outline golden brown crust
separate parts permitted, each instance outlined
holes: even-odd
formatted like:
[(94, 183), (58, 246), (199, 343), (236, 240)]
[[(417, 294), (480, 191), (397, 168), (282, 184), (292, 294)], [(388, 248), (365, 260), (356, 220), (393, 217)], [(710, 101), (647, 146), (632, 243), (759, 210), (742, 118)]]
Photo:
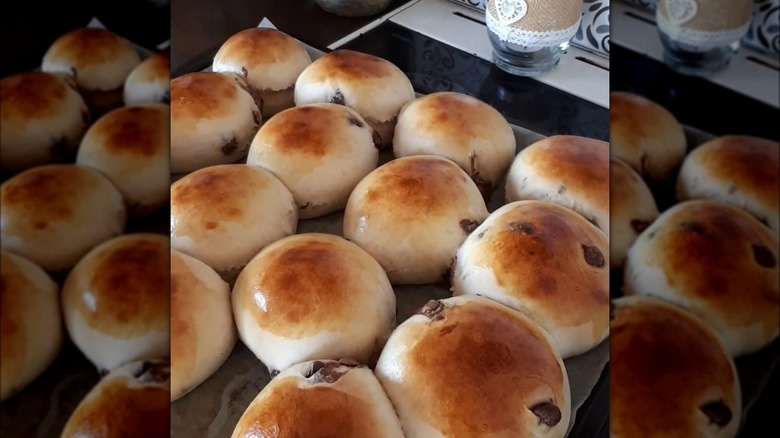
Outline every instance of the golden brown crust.
[(127, 50), (134, 50), (125, 41), (115, 34), (104, 29), (94, 28), (82, 28), (69, 32), (58, 39), (50, 48), (47, 57), (56, 59), (61, 58), (68, 59), (73, 64), (81, 67), (102, 64), (111, 59), (115, 58), (117, 54)]
[(150, 330), (167, 331), (169, 326), (170, 303), (169, 286), (169, 245), (167, 236), (153, 234), (134, 234), (120, 237), (108, 242), (86, 256), (74, 269), (64, 284), (63, 305), (68, 308), (77, 310), (88, 326), (106, 335), (121, 338), (130, 338), (139, 333), (143, 334)]
[(653, 241), (653, 252), (647, 256), (647, 262), (662, 269), (670, 286), (686, 299), (707, 302), (706, 307), (715, 310), (727, 324), (735, 326), (747, 326), (761, 322), (768, 337), (777, 328), (780, 317), (777, 313), (778, 301), (778, 261), (779, 257), (776, 237), (756, 220), (743, 211), (725, 205), (707, 201), (691, 201), (678, 205), (686, 207), (673, 215), (665, 217), (662, 228), (647, 236)]
[(236, 99), (239, 91), (237, 83), (229, 75), (210, 72), (196, 72), (177, 77), (171, 81), (171, 115), (173, 123), (181, 119), (188, 119), (217, 118), (226, 116), (232, 108), (228, 107), (223, 103), (232, 101)]
[(368, 216), (375, 212), (382, 212), (386, 213), (391, 208), (398, 222), (419, 222), (421, 217), (444, 214), (469, 201), (463, 194), (463, 184), (468, 181), (468, 177), (457, 164), (446, 159), (432, 156), (415, 156), (394, 160), (376, 170), (369, 176), (372, 180), (365, 194), (365, 203), (361, 210), (363, 215)]
[[(281, 438), (305, 437), (310, 438), (327, 438), (336, 436), (373, 438), (386, 436), (382, 428), (384, 424), (377, 421), (372, 404), (363, 399), (326, 385), (320, 385), (303, 388), (299, 387), (299, 381), (294, 377), (286, 377), (274, 384), (267, 395), (259, 402), (250, 407), (245, 413), (233, 436), (239, 438), (248, 438), (270, 436)], [(322, 427), (327, 423), (327, 428)]]
[(199, 313), (200, 291), (203, 287), (202, 283), (192, 272), (182, 257), (175, 252), (171, 252), (170, 264), (171, 276), (170, 280), (171, 306), (171, 354), (172, 378), (174, 374), (178, 380), (188, 380), (194, 371), (196, 364), (195, 360), (197, 356), (197, 334), (195, 316)]
[(55, 75), (39, 72), (30, 72), (14, 75), (0, 80), (0, 106), (3, 120), (17, 119), (40, 119), (57, 114), (58, 106), (51, 103), (62, 100), (66, 97), (67, 87), (66, 83)]
[[(280, 337), (293, 338), (303, 338), (327, 331), (338, 332), (342, 330), (344, 322), (349, 320), (354, 307), (351, 303), (365, 286), (355, 274), (372, 268), (356, 247), (352, 248), (352, 244), (332, 236), (309, 234), (299, 237), (288, 238), (283, 244), (264, 250), (262, 258), (252, 260), (239, 277), (234, 288), (234, 298), (240, 307), (251, 312), (258, 326)], [(262, 308), (258, 303), (258, 297), (262, 297)]]
[(97, 398), (89, 400), (86, 404), (80, 406), (70, 419), (61, 438), (118, 438), (129, 437), (168, 438), (170, 434), (170, 396), (168, 390), (158, 387), (128, 388), (127, 377), (115, 377), (112, 381), (103, 383)]
[(146, 59), (143, 63), (143, 69), (142, 71), (143, 75), (138, 77), (139, 80), (153, 82), (162, 79), (170, 79), (170, 51), (165, 51), (156, 54)]
[(18, 268), (13, 259), (3, 250), (0, 254), (0, 316), (0, 334), (2, 341), (0, 343), (3, 372), (3, 376), (20, 376), (25, 368), (26, 343), (25, 325), (23, 320), (26, 312), (25, 305), (24, 292), (32, 287), (29, 281)]
[(733, 395), (733, 387), (739, 383), (734, 380), (729, 358), (711, 330), (688, 314), (658, 300), (644, 298), (631, 304), (616, 304), (611, 325), (611, 381), (610, 385), (611, 427), (613, 435), (623, 437), (639, 437), (672, 436), (664, 433), (674, 431), (676, 436), (701, 436), (697, 420), (699, 407), (722, 399), (733, 409), (741, 409)]
[(283, 62), (298, 52), (302, 49), (295, 39), (284, 33), (275, 29), (257, 28), (251, 28), (239, 32), (229, 38), (223, 45), (218, 56), (222, 58), (239, 58), (243, 60), (246, 68), (251, 69), (268, 64)]
[(365, 126), (365, 122), (351, 114), (348, 109), (340, 106), (316, 106), (312, 105), (293, 108), (282, 112), (267, 121), (263, 126), (258, 134), (268, 148), (284, 154), (294, 154), (317, 158), (322, 157), (337, 150), (335, 145), (328, 133), (334, 130), (340, 130), (352, 123), (360, 127)]
[(636, 151), (642, 150), (642, 143), (644, 139), (651, 138), (665, 139), (665, 132), (671, 129), (678, 123), (672, 114), (660, 105), (641, 96), (624, 92), (611, 92), (610, 97), (610, 136), (613, 144), (618, 143), (624, 148)]
[(489, 305), (468, 304), (445, 309), (441, 320), (432, 320), (425, 329), (427, 333), (409, 350), (407, 366), (414, 373), (405, 373), (405, 386), (418, 389), (410, 397), (409, 411), (416, 412), (444, 436), (459, 437), (484, 436), (511, 437), (532, 436), (516, 434), (525, 428), (524, 416), (518, 414), (551, 397), (561, 410), (564, 406), (564, 376), (552, 348), (539, 329), (533, 330), (507, 310)]
[(370, 80), (392, 78), (397, 75), (395, 68), (390, 62), (372, 55), (354, 51), (341, 49), (331, 52), (315, 61), (314, 66), (309, 72), (308, 82), (325, 82), (334, 81), (359, 82)]
[(135, 155), (149, 157), (159, 154), (161, 150), (168, 148), (166, 142), (160, 140), (167, 138), (170, 121), (159, 108), (148, 106), (135, 106), (121, 108), (111, 112), (98, 120), (87, 134), (87, 138), (103, 146), (108, 153)]
[[(222, 221), (238, 221), (243, 217), (245, 208), (243, 202), (250, 194), (264, 189), (270, 183), (266, 176), (245, 165), (220, 165), (204, 168), (192, 173), (173, 184), (171, 190), (171, 201), (172, 215), (179, 216), (197, 217), (199, 221), (193, 221), (193, 227), (179, 228), (177, 232), (198, 239), (209, 230), (215, 229)], [(204, 209), (205, 204), (208, 208)]]

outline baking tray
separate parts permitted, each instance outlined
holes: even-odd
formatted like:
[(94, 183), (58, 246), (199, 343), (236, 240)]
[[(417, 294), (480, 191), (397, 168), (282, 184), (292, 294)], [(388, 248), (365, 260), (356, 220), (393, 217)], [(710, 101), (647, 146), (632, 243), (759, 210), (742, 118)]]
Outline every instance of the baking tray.
[[(250, 403), (271, 379), (267, 369), (239, 339), (231, 354), (223, 365), (203, 383), (188, 394), (172, 403), (171, 414), (171, 437), (223, 438), (230, 437), (240, 417)], [(564, 361), (570, 382), (572, 401), (572, 414), (569, 430), (575, 425), (577, 409), (583, 405), (600, 379), (609, 359), (609, 342), (607, 338), (597, 347), (586, 353)], [(397, 323), (401, 323), (414, 314), (429, 300), (447, 298), (453, 296), (446, 285), (440, 284), (414, 286), (410, 285), (397, 285), (393, 287), (397, 298)], [(318, 218), (298, 221), (297, 234), (316, 232), (342, 236), (343, 210)], [(512, 126), (516, 141), (518, 152), (527, 146), (546, 137), (533, 131), (517, 126)], [(486, 206), (491, 213), (504, 204), (504, 179), (493, 192)], [(380, 152), (380, 166), (394, 159), (391, 147)], [(314, 60), (325, 53), (303, 44)], [(274, 27), (269, 21), (264, 19), (259, 27)], [(172, 180), (179, 179), (184, 175), (174, 175)]]
[[(741, 388), (743, 410), (740, 429), (741, 431), (750, 417), (750, 410), (754, 404), (762, 395), (773, 374), (780, 371), (780, 337), (773, 342), (756, 353), (741, 357), (735, 360)], [(702, 144), (718, 136), (691, 126), (683, 125), (687, 143), (686, 155)], [(673, 185), (650, 187), (661, 213), (677, 203)], [(618, 297), (623, 295), (623, 274), (622, 269), (616, 269), (611, 272), (611, 283), (610, 288), (612, 297)]]
[[(99, 381), (101, 377), (97, 370), (76, 347), (70, 339), (63, 324), (63, 343), (61, 351), (55, 360), (44, 373), (17, 394), (0, 404), (0, 436), (10, 438), (54, 438), (59, 437), (66, 423), (80, 402)], [(140, 232), (148, 232), (169, 235), (169, 209), (163, 208), (146, 217), (129, 217), (124, 234)], [(130, 41), (136, 49), (142, 61), (155, 53)], [(106, 28), (98, 19), (94, 18), (85, 27), (96, 28)], [(58, 283), (58, 291), (62, 290), (64, 278), (54, 280)], [(4, 181), (12, 175), (2, 175)]]

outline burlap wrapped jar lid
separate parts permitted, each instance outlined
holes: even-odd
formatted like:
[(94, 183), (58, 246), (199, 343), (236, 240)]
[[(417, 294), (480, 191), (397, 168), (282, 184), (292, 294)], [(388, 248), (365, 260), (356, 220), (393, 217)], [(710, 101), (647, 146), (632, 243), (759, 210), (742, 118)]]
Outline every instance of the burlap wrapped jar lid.
[(557, 46), (570, 40), (577, 32), (581, 18), (582, 0), (489, 0), (486, 9), (486, 20), (488, 29), (496, 35), (500, 40), (529, 48), (541, 48)]
[(747, 33), (752, 14), (753, 0), (659, 0), (656, 12), (657, 23), (660, 30), (666, 34), (670, 39), (684, 45), (686, 49), (697, 51), (703, 51), (728, 45), (739, 40)]

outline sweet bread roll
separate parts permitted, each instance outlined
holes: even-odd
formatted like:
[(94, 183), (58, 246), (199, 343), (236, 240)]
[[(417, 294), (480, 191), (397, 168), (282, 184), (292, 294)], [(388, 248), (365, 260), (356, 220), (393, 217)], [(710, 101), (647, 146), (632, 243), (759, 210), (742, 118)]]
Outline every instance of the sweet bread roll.
[(3, 172), (11, 172), (20, 171), (34, 166), (64, 161), (71, 159), (90, 121), (90, 113), (80, 94), (74, 89), (68, 80), (58, 75), (38, 72), (28, 72), (3, 78), (0, 82), (0, 151), (2, 157), (0, 168)]
[(164, 51), (151, 56), (134, 68), (127, 78), (123, 90), (123, 98), (125, 105), (132, 105), (152, 103), (157, 103), (170, 104), (170, 84), (171, 80), (170, 63), (170, 51)]
[(81, 166), (63, 164), (36, 167), (23, 172), (4, 182), (0, 189), (0, 243), (3, 248), (27, 258), (51, 273), (60, 273), (70, 268), (94, 246), (123, 232), (126, 219), (126, 210), (121, 194), (109, 180), (97, 172)]
[(274, 373), (301, 362), (314, 359), (336, 359), (348, 356), (366, 364), (376, 357), (395, 324), (396, 304), (395, 295), (386, 275), (377, 262), (355, 244), (335, 235), (311, 233), (288, 237), (266, 247), (246, 266), (237, 279), (232, 296), (233, 312), (241, 339), (258, 358)]
[(610, 256), (610, 266), (614, 269), (623, 267), (629, 249), (639, 234), (643, 231), (658, 217), (659, 213), (655, 200), (650, 190), (642, 178), (630, 166), (620, 159), (612, 158), (610, 162), (610, 213), (611, 217)]
[(740, 424), (742, 408), (740, 385), (734, 364), (710, 327), (692, 314), (660, 300), (644, 297), (624, 297), (614, 301), (614, 308), (611, 312), (610, 367), (610, 437), (615, 438), (645, 437), (650, 438), (684, 437), (731, 438), (736, 436)]
[(361, 179), (377, 167), (379, 156), (380, 141), (375, 132), (358, 113), (347, 107), (328, 103), (306, 105), (285, 110), (266, 122), (256, 135), (249, 150), (247, 165), (263, 167), (273, 173), (291, 190), (299, 210), (299, 216), (304, 219), (318, 217), (344, 208), (351, 192)]
[(220, 48), (213, 61), (213, 71), (239, 74), (244, 78), (263, 114), (266, 119), (281, 111), (294, 106), (294, 88), (297, 78), (311, 62), (311, 58), (302, 45), (292, 37), (276, 29), (260, 28), (251, 28), (239, 32), (229, 38)]
[(68, 32), (56, 40), (45, 53), (41, 68), (43, 72), (61, 73), (72, 77), (84, 96), (93, 112), (98, 115), (122, 105), (124, 84), (129, 74), (141, 61), (136, 49), (129, 43), (117, 35), (107, 30), (98, 28), (82, 28)]
[(654, 296), (671, 302), (694, 313), (714, 328), (727, 351), (735, 357), (755, 352), (775, 340), (780, 329), (780, 269), (778, 265), (778, 236), (743, 210), (711, 201), (686, 201), (666, 211), (640, 235), (629, 251), (625, 268), (625, 292), (629, 295)]
[(129, 437), (162, 438), (170, 437), (170, 366), (167, 360), (148, 360), (130, 363), (119, 368), (104, 377), (87, 395), (79, 404), (65, 426), (61, 438), (120, 438)]
[(295, 104), (300, 105), (312, 103), (333, 103), (345, 105), (357, 111), (378, 133), (384, 147), (392, 144), (394, 131), (398, 115), (403, 105), (415, 98), (414, 90), (408, 78), (400, 69), (390, 62), (368, 54), (343, 49), (331, 52), (316, 60), (303, 71), (296, 81), (294, 94)]
[(228, 279), (234, 279), (240, 269), (266, 245), (296, 232), (298, 216), (298, 210), (290, 193), (281, 181), (265, 169), (239, 164), (206, 167), (194, 172), (175, 182), (171, 187), (171, 244), (172, 248), (192, 256), (206, 263)]
[(0, 401), (4, 401), (19, 392), (44, 372), (55, 359), (61, 348), (63, 334), (57, 285), (42, 269), (30, 261), (6, 251), (2, 250), (0, 256), (0, 322), (2, 337), (0, 360)]
[(357, 185), (350, 196), (345, 211), (343, 229), (345, 237), (361, 246), (381, 264), (393, 284), (424, 284), (437, 282), (446, 275), (458, 248), (474, 228), (489, 215), (484, 200), (477, 186), (457, 164), (445, 158), (433, 156), (411, 156), (394, 160), (373, 171)]
[(169, 244), (166, 235), (139, 233), (120, 236), (98, 246), (88, 253), (72, 270), (65, 281), (62, 294), (62, 307), (66, 327), (72, 341), (99, 370), (109, 371), (129, 362), (144, 359), (169, 358), (170, 342)]
[(516, 157), (507, 176), (506, 189), (507, 203), (522, 200), (538, 200), (557, 204), (571, 209), (579, 213), (609, 236), (610, 230), (610, 191), (609, 168), (610, 145), (606, 142), (582, 137), (561, 135), (548, 137), (525, 148)]
[(612, 155), (625, 161), (644, 178), (652, 183), (662, 183), (674, 178), (677, 171), (684, 158), (687, 146), (685, 134), (682, 126), (670, 112), (658, 104), (642, 96), (625, 92), (611, 92), (610, 97), (610, 142)]
[(225, 361), (234, 347), (237, 338), (232, 312), (229, 287), (214, 270), (204, 263), (185, 254), (172, 250), (170, 254), (171, 284), (171, 401), (174, 401), (190, 392), (215, 372)]
[(780, 193), (778, 189), (780, 182), (780, 142), (745, 136), (723, 136), (710, 141), (694, 149), (685, 159), (678, 178), (677, 192), (679, 200), (708, 199), (725, 203), (746, 210), (777, 233), (780, 233)]
[(251, 141), (262, 121), (262, 115), (251, 94), (245, 89), (246, 85), (238, 75), (209, 72), (195, 72), (171, 80), (171, 173), (186, 173), (212, 165), (234, 163), (245, 156)]
[(231, 438), (252, 438), (260, 436), (322, 438), (338, 437), (383, 438), (404, 438), (399, 421), (391, 404), (370, 369), (352, 360), (318, 360), (295, 365), (275, 377), (257, 396), (242, 415)]
[(163, 104), (147, 104), (116, 109), (101, 117), (90, 127), (81, 143), (76, 160), (77, 164), (92, 168), (100, 172), (110, 180), (121, 192), (130, 214), (139, 215), (155, 211), (168, 202), (170, 178), (170, 111), (168, 106)]
[(489, 105), (471, 96), (452, 92), (438, 92), (421, 97), (405, 105), (399, 114), (394, 135), (393, 150), (396, 157), (416, 155), (438, 155), (455, 161), (462, 169), (466, 171), (485, 195), (502, 180), (516, 153), (516, 140), (511, 127), (501, 113)]
[(609, 298), (609, 243), (604, 234), (581, 216), (561, 206), (538, 201), (517, 201), (497, 210), (472, 232), (457, 252), (452, 275), (452, 290), (454, 295), (482, 295), (520, 311), (535, 321), (551, 335), (563, 358), (574, 356), (594, 348), (607, 337), (609, 330), (608, 310)]
[(392, 334), (380, 357), (375, 373), (398, 413), (406, 438), (453, 437), (487, 437), (508, 438), (531, 437), (565, 437), (571, 417), (571, 400), (568, 376), (564, 364), (548, 334), (530, 319), (507, 307), (485, 298), (463, 296), (428, 303), (416, 314), (400, 325)]

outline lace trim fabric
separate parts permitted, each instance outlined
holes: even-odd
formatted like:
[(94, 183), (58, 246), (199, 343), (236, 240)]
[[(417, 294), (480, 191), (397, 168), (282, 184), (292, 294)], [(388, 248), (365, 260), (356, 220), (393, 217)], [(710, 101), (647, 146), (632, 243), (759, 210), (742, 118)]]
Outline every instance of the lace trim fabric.
[(663, 32), (672, 40), (685, 47), (686, 50), (693, 52), (703, 52), (717, 48), (726, 46), (741, 40), (747, 34), (750, 24), (750, 20), (738, 28), (719, 31), (704, 31), (691, 29), (675, 24), (658, 12), (656, 19), (659, 30)]
[(502, 25), (492, 14), (488, 13), (486, 16), (486, 22), (488, 29), (498, 37), (501, 41), (522, 46), (528, 49), (539, 49), (549, 47), (554, 47), (569, 41), (573, 38), (579, 28), (581, 18), (571, 27), (564, 29), (544, 32), (536, 31), (529, 31)]

